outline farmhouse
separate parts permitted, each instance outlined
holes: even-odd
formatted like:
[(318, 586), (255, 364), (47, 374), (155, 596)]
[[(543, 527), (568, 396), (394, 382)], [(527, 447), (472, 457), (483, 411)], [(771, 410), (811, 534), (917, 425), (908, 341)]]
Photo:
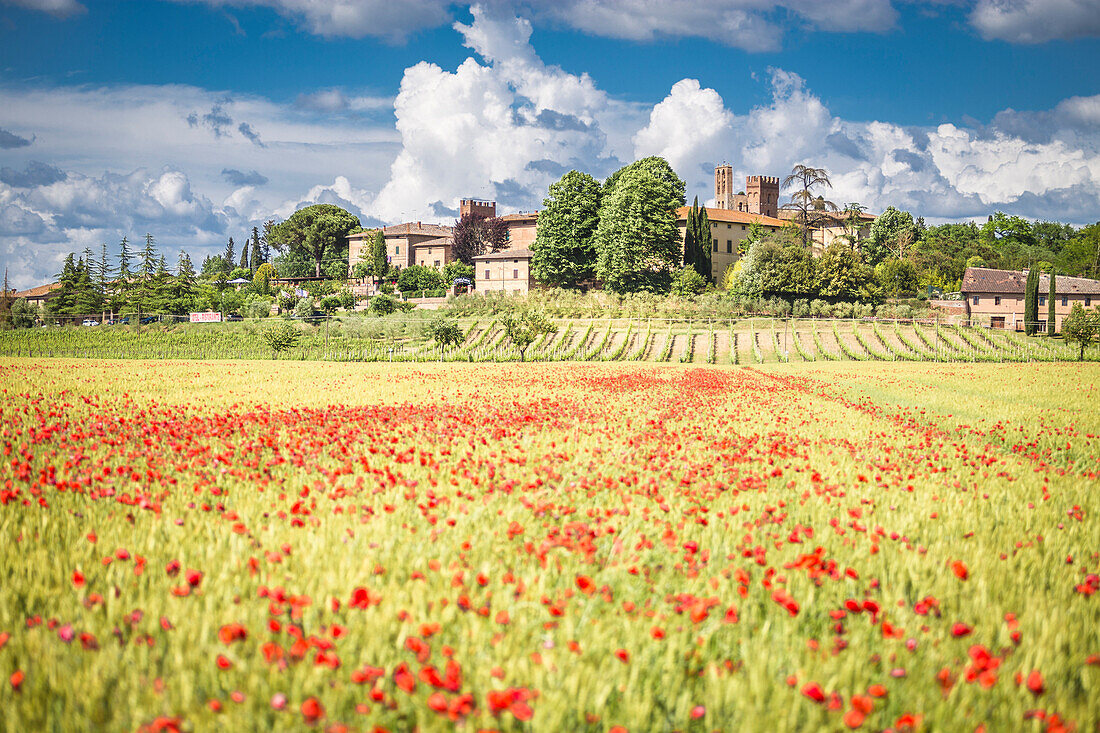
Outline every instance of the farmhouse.
[(60, 283), (50, 283), (26, 290), (20, 291), (13, 291), (10, 296), (14, 299), (24, 299), (28, 304), (38, 306), (43, 304), (51, 300), (59, 295), (58, 291), (61, 286)]
[(477, 288), (478, 292), (497, 291), (516, 293), (525, 293), (535, 287), (535, 281), (531, 272), (531, 249), (508, 249), (475, 257), (474, 259)]
[[(962, 280), (961, 291), (965, 299), (968, 317), (972, 325), (981, 325), (999, 329), (1024, 331), (1024, 298), (1028, 271), (1013, 271), (971, 267), (966, 269)], [(1100, 281), (1083, 278), (1055, 275), (1056, 298), (1055, 302), (1056, 330), (1060, 331), (1062, 322), (1069, 313), (1074, 303), (1080, 303), (1086, 307), (1100, 304)], [(1041, 274), (1039, 280), (1039, 330), (1046, 330), (1048, 311), (1049, 275)]]
[[(717, 282), (728, 267), (734, 266), (739, 257), (739, 246), (748, 236), (752, 225), (757, 224), (769, 233), (784, 227), (786, 223), (778, 218), (757, 213), (750, 213), (740, 210), (727, 210), (719, 208), (707, 208), (706, 212), (710, 223), (711, 235), (711, 279)], [(679, 229), (682, 248), (686, 233), (687, 216), (691, 207), (682, 207), (677, 210), (677, 225)]]

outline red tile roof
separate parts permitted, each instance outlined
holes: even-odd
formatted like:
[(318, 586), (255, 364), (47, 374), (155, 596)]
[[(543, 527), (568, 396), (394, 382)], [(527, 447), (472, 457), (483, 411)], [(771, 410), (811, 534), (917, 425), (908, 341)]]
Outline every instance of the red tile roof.
[[(1024, 294), (1028, 271), (1014, 271), (972, 267), (965, 270), (960, 291), (967, 293)], [(1100, 295), (1100, 280), (1095, 280), (1056, 274), (1055, 281), (1057, 295)], [(1049, 275), (1040, 274), (1039, 293), (1045, 296), (1049, 291)]]
[(520, 259), (531, 259), (532, 253), (530, 249), (524, 248), (522, 249), (503, 250), (493, 253), (489, 253), (475, 257), (474, 260), (497, 260)]
[[(740, 211), (707, 207), (706, 210), (709, 220), (713, 222), (750, 224), (757, 221), (764, 226), (783, 227), (787, 224), (781, 219)], [(690, 208), (685, 206), (677, 209), (677, 222), (685, 221)]]
[(12, 296), (16, 299), (24, 298), (28, 299), (33, 298), (40, 298), (47, 295), (52, 291), (61, 287), (59, 283), (52, 283), (35, 287), (27, 290), (14, 292)]
[(384, 236), (427, 235), (432, 235), (438, 237), (450, 236), (453, 232), (453, 228), (449, 226), (434, 224), (424, 224), (420, 222), (408, 222), (406, 223), (384, 227), (383, 232)]

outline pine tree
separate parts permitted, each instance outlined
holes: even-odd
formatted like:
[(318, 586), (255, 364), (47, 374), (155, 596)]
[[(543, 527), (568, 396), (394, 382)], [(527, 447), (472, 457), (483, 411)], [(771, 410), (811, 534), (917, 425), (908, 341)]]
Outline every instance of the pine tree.
[(131, 263), (133, 259), (133, 254), (128, 241), (128, 238), (124, 236), (120, 243), (119, 266), (119, 278), (124, 289), (129, 282), (132, 276)]
[(1036, 333), (1038, 326), (1038, 303), (1039, 273), (1037, 268), (1033, 265), (1029, 270), (1025, 288), (1024, 321), (1026, 335), (1031, 336)]
[(1056, 273), (1052, 267), (1049, 277), (1048, 309), (1047, 312), (1047, 335), (1053, 337), (1056, 332), (1056, 307), (1055, 303), (1056, 293)]
[(47, 302), (47, 310), (51, 313), (62, 315), (74, 314), (76, 301), (78, 273), (73, 253), (69, 253), (64, 260), (62, 271), (56, 276), (59, 284), (55, 297)]
[(250, 268), (253, 274), (264, 261), (261, 255), (261, 248), (260, 237), (258, 227), (252, 227), (252, 237), (250, 263)]

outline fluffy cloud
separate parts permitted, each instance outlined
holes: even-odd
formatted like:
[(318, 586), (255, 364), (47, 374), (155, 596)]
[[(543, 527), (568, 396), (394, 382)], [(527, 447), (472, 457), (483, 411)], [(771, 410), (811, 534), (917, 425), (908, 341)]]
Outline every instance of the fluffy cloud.
[(396, 127), (401, 136), (402, 148), (390, 169), (390, 179), (370, 206), (373, 213), (384, 220), (406, 220), (431, 217), (439, 207), (453, 208), (461, 197), (495, 198), (509, 208), (537, 208), (548, 186), (560, 170), (578, 167), (603, 175), (630, 151), (629, 135), (637, 128), (638, 109), (608, 98), (587, 75), (573, 75), (541, 61), (530, 44), (531, 23), (518, 17), (496, 15), (476, 5), (472, 25), (454, 24), (464, 40), (486, 63), (469, 58), (452, 73), (425, 62), (406, 69), (395, 103)]
[(32, 188), (38, 186), (48, 185), (66, 179), (66, 173), (60, 169), (37, 161), (30, 161), (24, 170), (20, 171), (7, 167), (0, 168), (0, 182), (16, 188)]
[(1041, 43), (1057, 39), (1073, 39), (1100, 35), (1100, 0), (978, 0), (970, 15), (970, 23), (987, 39), (995, 39), (1018, 43)]
[(47, 13), (59, 18), (64, 18), (86, 12), (86, 7), (75, 0), (0, 0), (0, 4), (7, 4)]

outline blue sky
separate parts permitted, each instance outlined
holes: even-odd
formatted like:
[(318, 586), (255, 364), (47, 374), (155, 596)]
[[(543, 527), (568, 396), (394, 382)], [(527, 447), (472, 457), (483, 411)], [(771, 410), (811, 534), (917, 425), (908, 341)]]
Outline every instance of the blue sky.
[(313, 202), (340, 203), (369, 223), (452, 219), (459, 197), (495, 198), (504, 210), (537, 209), (549, 183), (571, 167), (602, 177), (638, 156), (664, 154), (689, 184), (689, 196), (710, 197), (710, 172), (716, 162), (729, 161), (739, 174), (781, 174), (800, 161), (829, 168), (835, 201), (861, 201), (875, 211), (895, 204), (933, 221), (980, 219), (995, 210), (1080, 224), (1100, 220), (1100, 0), (711, 0), (606, 0), (492, 0), (472, 6), (429, 0), (0, 0), (0, 261), (19, 288), (46, 281), (67, 252), (153, 232), (170, 256), (185, 248), (195, 256), (219, 251), (228, 235), (240, 239), (250, 227)]

